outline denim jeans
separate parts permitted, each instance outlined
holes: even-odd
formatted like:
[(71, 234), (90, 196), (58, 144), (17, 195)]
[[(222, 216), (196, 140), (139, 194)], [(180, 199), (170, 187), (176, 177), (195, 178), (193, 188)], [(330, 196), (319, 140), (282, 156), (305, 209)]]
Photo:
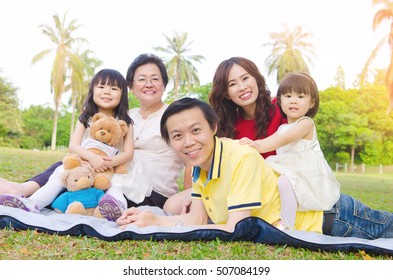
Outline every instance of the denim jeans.
[(339, 200), (333, 208), (335, 215), (331, 236), (350, 237), (355, 237), (367, 239), (388, 238), (393, 238), (393, 213), (372, 209), (361, 202), (345, 194), (341, 194)]

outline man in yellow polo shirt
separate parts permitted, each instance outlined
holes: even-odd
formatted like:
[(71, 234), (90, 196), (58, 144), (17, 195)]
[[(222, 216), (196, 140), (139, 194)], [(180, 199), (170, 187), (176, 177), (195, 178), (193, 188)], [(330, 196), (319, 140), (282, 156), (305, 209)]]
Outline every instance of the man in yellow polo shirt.
[[(280, 202), (279, 193), (277, 187), (277, 177), (270, 167), (266, 165), (264, 160), (254, 148), (247, 147), (239, 145), (237, 140), (221, 140), (216, 137), (214, 139), (215, 143), (212, 164), (209, 170), (205, 170), (197, 166), (193, 169), (193, 185), (192, 198), (202, 200), (209, 217), (215, 224), (225, 224), (228, 218), (228, 214), (232, 212), (244, 210), (250, 210), (250, 216), (259, 217), (272, 224), (280, 219)], [(304, 212), (297, 216), (299, 220), (297, 229), (321, 232), (322, 224), (322, 212)]]
[[(193, 166), (193, 180), (192, 201), (190, 210), (187, 214), (171, 216), (158, 216), (147, 210), (142, 210), (135, 208), (127, 209), (117, 221), (118, 225), (125, 226), (131, 223), (137, 226), (144, 226), (155, 225), (167, 227), (182, 225), (193, 226), (200, 228), (220, 229), (232, 232), (238, 221), (251, 216), (259, 217), (272, 224), (279, 220), (280, 208), (280, 199), (277, 187), (276, 176), (256, 150), (250, 147), (238, 144), (236, 140), (222, 140), (216, 137), (218, 118), (213, 109), (205, 102), (191, 98), (183, 98), (169, 105), (161, 118), (161, 136), (188, 166)], [(374, 210), (348, 195), (341, 194), (338, 202), (329, 213), (318, 211), (296, 212), (295, 229), (322, 233), (334, 236), (349, 236), (369, 239), (384, 238), (393, 238), (393, 214), (386, 211)], [(209, 223), (210, 219), (214, 224)]]
[[(238, 144), (238, 140), (221, 140), (215, 136), (218, 120), (216, 114), (208, 104), (195, 99), (185, 99), (177, 101), (170, 106), (183, 102), (188, 108), (162, 118), (161, 129), (162, 136), (179, 155), (187, 165), (194, 166), (193, 173), (193, 181), (192, 202), (190, 212), (184, 215), (174, 216), (157, 217), (150, 213), (141, 212), (137, 209), (128, 210), (124, 224), (131, 222), (137, 225), (145, 226), (152, 224), (166, 226), (173, 226), (177, 224), (192, 225), (205, 225), (204, 228), (215, 228), (233, 231), (234, 227), (238, 221), (250, 216), (260, 217), (270, 223), (278, 222), (280, 211), (280, 200), (277, 185), (277, 178), (270, 167), (265, 164), (264, 160), (254, 148)], [(323, 212), (308, 212), (300, 215), (297, 229), (321, 232), (322, 226)], [(215, 224), (208, 224), (209, 219)]]

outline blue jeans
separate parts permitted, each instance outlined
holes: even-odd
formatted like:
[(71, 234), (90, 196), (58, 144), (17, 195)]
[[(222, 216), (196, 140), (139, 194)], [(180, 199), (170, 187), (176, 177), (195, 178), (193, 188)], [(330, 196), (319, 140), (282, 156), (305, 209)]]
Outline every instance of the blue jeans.
[(333, 208), (335, 215), (332, 230), (330, 236), (351, 237), (355, 237), (367, 239), (388, 238), (393, 238), (393, 213), (372, 209), (361, 202), (345, 194), (341, 194), (339, 200)]

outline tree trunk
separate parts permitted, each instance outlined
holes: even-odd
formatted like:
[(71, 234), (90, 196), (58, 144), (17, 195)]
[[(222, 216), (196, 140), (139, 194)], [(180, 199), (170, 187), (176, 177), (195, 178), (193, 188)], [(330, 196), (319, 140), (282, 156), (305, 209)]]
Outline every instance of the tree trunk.
[(52, 151), (56, 150), (57, 132), (58, 113), (58, 104), (55, 104), (54, 117), (53, 129), (52, 133), (51, 148)]
[(174, 82), (174, 100), (177, 100), (178, 92), (179, 83), (178, 80), (177, 75)]
[(76, 100), (77, 94), (73, 92), (72, 95), (71, 105), (72, 111), (71, 124), (70, 133), (70, 137), (71, 137), (74, 130), (75, 122), (75, 116)]
[(179, 81), (180, 77), (179, 68), (177, 65), (176, 70), (176, 72), (174, 84), (174, 100), (177, 100), (178, 96)]

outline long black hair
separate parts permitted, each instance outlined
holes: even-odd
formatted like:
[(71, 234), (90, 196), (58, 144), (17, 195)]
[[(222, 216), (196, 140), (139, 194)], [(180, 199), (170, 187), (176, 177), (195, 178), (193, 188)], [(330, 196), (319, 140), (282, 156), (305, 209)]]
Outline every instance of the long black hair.
[(271, 101), (270, 92), (266, 84), (266, 81), (264, 77), (259, 71), (255, 63), (248, 59), (241, 57), (232, 57), (232, 58), (225, 60), (218, 66), (214, 75), (212, 89), (209, 95), (209, 103), (217, 113), (220, 119), (217, 134), (220, 137), (234, 138), (236, 133), (235, 124), (239, 114), (243, 111), (242, 107), (236, 104), (228, 98), (228, 78), (230, 70), (234, 65), (238, 65), (245, 69), (249, 74), (255, 78), (258, 88), (258, 96), (256, 100), (255, 117), (255, 132), (257, 137), (266, 136), (267, 127), (270, 122), (271, 118), (275, 111), (275, 108)]
[(79, 121), (87, 128), (89, 126), (89, 122), (92, 116), (99, 112), (99, 108), (94, 101), (94, 88), (97, 84), (106, 85), (106, 84), (119, 87), (121, 90), (121, 98), (118, 106), (114, 110), (114, 117), (120, 120), (124, 121), (129, 125), (134, 122), (128, 114), (129, 109), (128, 96), (128, 92), (127, 83), (125, 79), (121, 73), (116, 70), (110, 69), (102, 69), (94, 76), (90, 84), (89, 88), (88, 95), (83, 105), (82, 112), (79, 117)]

